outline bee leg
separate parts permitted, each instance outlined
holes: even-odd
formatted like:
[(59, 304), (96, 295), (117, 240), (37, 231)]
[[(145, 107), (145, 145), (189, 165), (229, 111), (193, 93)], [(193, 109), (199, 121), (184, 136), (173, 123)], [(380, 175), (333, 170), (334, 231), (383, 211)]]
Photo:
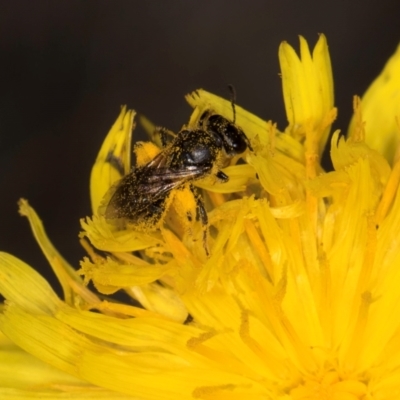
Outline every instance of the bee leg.
[(192, 192), (195, 198), (197, 209), (196, 220), (200, 220), (201, 224), (202, 224), (203, 234), (203, 243), (204, 247), (207, 257), (210, 255), (208, 248), (207, 237), (208, 239), (208, 216), (204, 206), (203, 200), (194, 187), (194, 186), (190, 185), (190, 189)]
[(229, 177), (223, 172), (219, 170), (215, 175), (217, 178), (219, 182), (224, 183), (228, 182), (229, 181)]
[(168, 137), (175, 137), (176, 135), (171, 131), (164, 127), (155, 127), (155, 133), (159, 135), (160, 137), (162, 146), (165, 147), (168, 145)]

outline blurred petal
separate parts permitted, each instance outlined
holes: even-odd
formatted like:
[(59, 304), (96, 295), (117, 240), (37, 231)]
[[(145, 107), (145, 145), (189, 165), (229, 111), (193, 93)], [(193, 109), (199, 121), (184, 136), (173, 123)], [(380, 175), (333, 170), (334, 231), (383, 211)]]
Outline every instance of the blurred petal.
[(0, 332), (0, 398), (9, 400), (42, 399), (68, 399), (75, 400), (98, 399), (112, 399), (127, 400), (132, 399), (132, 397), (95, 386), (74, 377), (54, 368), (22, 350), (5, 337)]
[(348, 136), (353, 137), (361, 123), (365, 131), (365, 141), (372, 149), (376, 150), (380, 153), (387, 159), (389, 163), (393, 163), (394, 157), (400, 142), (400, 128), (399, 124), (400, 118), (400, 45), (390, 59), (389, 59), (381, 73), (370, 86), (363, 96), (361, 106), (361, 122), (354, 116), (349, 127)]

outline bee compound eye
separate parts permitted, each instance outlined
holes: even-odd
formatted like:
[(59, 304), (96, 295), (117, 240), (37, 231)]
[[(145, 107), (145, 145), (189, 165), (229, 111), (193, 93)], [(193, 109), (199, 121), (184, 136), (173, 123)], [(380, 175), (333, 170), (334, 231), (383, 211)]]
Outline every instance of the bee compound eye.
[(236, 126), (230, 123), (231, 124), (226, 125), (223, 133), (224, 139), (224, 148), (227, 154), (240, 154), (244, 152), (247, 148), (247, 143), (245, 139), (245, 135), (243, 131)]

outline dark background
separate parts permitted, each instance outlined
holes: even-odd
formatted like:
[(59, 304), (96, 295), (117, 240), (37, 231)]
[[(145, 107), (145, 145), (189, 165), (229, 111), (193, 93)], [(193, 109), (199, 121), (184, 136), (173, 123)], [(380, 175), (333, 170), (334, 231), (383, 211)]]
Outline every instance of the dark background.
[(65, 257), (77, 267), (83, 253), (78, 242), (79, 218), (91, 214), (88, 189), (90, 169), (105, 135), (117, 116), (122, 103), (143, 113), (156, 123), (177, 131), (187, 120), (191, 111), (183, 99), (184, 94), (201, 87), (228, 98), (227, 83), (235, 84), (238, 95), (238, 103), (261, 117), (278, 121), (278, 128), (285, 129), (285, 118), (277, 53), (279, 44), (283, 39), (298, 47), (298, 34), (303, 34), (313, 47), (320, 33), (326, 33), (329, 43), (335, 82), (335, 100), (340, 115), (334, 126), (345, 130), (351, 114), (352, 95), (362, 94), (381, 69), (400, 41), (400, 0), (346, 0), (334, 1), (288, 0), (272, 1), (250, 0), (245, 1), (219, 0), (76, 1), (70, 0), (44, 1), (0, 0), (0, 250), (13, 253), (44, 273), (49, 274), (49, 267), (31, 235), (27, 220), (18, 215), (16, 202), (21, 197), (27, 198), (42, 218), (50, 238)]

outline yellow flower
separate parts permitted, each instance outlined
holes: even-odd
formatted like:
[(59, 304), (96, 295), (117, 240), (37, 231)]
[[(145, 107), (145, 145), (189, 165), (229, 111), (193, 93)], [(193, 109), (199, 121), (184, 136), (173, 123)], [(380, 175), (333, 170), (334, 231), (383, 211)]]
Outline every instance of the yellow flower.
[[(236, 106), (236, 122), (250, 138), (253, 150), (244, 154), (245, 163), (234, 163), (223, 170), (231, 179), (223, 184), (208, 178), (195, 183), (203, 191), (209, 219), (209, 258), (204, 252), (201, 223), (188, 224), (179, 211), (188, 198), (177, 194), (158, 228), (144, 230), (112, 225), (99, 214), (109, 187), (130, 170), (129, 152), (134, 113), (123, 108), (102, 147), (92, 171), (90, 190), (94, 216), (82, 221), (82, 242), (90, 257), (81, 261), (80, 277), (51, 244), (36, 213), (23, 199), (19, 211), (28, 218), (35, 236), (62, 285), (65, 299), (60, 300), (41, 276), (23, 262), (8, 254), (0, 253), (0, 292), (7, 299), (0, 312), (0, 329), (15, 345), (0, 336), (1, 350), (0, 398), (23, 398), (192, 399), (216, 400), (223, 399), (342, 400), (400, 399), (400, 237), (399, 156), (392, 161), (380, 147), (370, 146), (359, 99), (355, 101), (355, 117), (348, 140), (334, 132), (331, 141), (332, 172), (323, 172), (319, 160), (336, 113), (329, 55), (325, 36), (320, 36), (312, 56), (302, 37), (300, 59), (287, 43), (282, 44), (279, 52), (285, 103), (289, 122), (285, 132)], [(194, 111), (187, 126), (194, 126), (206, 108), (232, 120), (232, 104), (201, 89), (186, 97)], [(149, 142), (135, 148), (138, 164), (146, 163), (161, 150)], [(133, 301), (122, 304), (103, 297), (123, 290)], [(384, 123), (374, 126), (379, 126), (377, 143), (395, 135)], [(384, 93), (393, 93), (393, 87), (378, 91), (381, 107), (393, 100)], [(393, 83), (399, 80), (400, 70), (392, 69)], [(102, 295), (97, 295), (86, 285), (91, 281)], [(393, 120), (399, 115), (382, 115)]]

